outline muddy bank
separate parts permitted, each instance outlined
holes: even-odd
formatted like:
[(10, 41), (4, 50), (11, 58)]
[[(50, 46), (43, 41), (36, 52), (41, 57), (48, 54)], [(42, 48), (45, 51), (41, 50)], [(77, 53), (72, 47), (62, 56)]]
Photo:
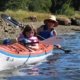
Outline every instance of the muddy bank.
[(55, 28), (58, 34), (63, 34), (67, 33), (76, 32), (80, 31), (80, 26), (75, 26), (71, 25), (71, 26), (60, 25), (56, 28)]
[[(10, 26), (6, 25), (7, 24), (3, 21), (4, 22), (0, 22), (0, 39), (9, 38), (13, 39), (17, 38), (21, 31), (19, 28), (15, 28), (14, 26)], [(55, 28), (58, 34), (63, 34), (77, 31), (80, 31), (80, 26), (74, 26), (70, 25), (72, 26), (59, 25), (59, 26)], [(43, 24), (43, 22), (30, 22), (26, 23), (23, 24), (32, 24), (33, 25), (35, 29), (39, 27), (39, 26)]]

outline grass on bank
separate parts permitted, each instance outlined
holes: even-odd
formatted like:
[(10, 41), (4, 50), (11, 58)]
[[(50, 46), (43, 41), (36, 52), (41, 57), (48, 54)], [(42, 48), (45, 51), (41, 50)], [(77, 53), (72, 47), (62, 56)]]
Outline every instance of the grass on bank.
[[(3, 12), (0, 12), (0, 14), (3, 13), (9, 15), (13, 17), (17, 20), (23, 22), (27, 22), (29, 20), (27, 18), (31, 16), (36, 16), (36, 17), (38, 21), (42, 21), (48, 17), (48, 16), (52, 14), (50, 13), (44, 13), (32, 12), (20, 10), (15, 11), (7, 10)], [(74, 17), (76, 18), (79, 18), (80, 20), (80, 13), (79, 15), (80, 12), (75, 12), (75, 15), (70, 16), (62, 15), (57, 15), (56, 14), (57, 18), (63, 18), (61, 19)]]
[[(26, 22), (28, 17), (32, 16), (36, 16), (38, 21), (40, 21), (48, 17), (49, 14), (50, 16), (50, 13), (43, 13), (31, 12), (20, 10), (16, 11), (6, 10), (7, 11), (3, 12), (4, 13), (9, 15), (20, 21), (25, 22)], [(1, 12), (1, 13), (2, 13), (2, 12)]]

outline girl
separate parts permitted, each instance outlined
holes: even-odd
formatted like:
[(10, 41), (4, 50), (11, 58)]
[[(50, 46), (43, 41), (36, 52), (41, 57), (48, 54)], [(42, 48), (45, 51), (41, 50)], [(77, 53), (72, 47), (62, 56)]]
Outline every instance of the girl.
[(32, 25), (26, 25), (23, 31), (18, 38), (18, 41), (24, 44), (24, 45), (28, 45), (28, 47), (30, 47), (38, 49), (39, 47), (38, 42), (39, 42), (37, 37), (35, 36), (35, 32)]

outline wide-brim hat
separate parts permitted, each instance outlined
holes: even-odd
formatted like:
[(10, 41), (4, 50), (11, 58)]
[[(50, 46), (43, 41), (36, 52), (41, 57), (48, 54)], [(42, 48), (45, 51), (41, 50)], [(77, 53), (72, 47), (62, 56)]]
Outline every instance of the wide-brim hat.
[(51, 21), (52, 22), (55, 24), (54, 27), (57, 27), (58, 23), (56, 19), (56, 16), (52, 15), (50, 15), (49, 18), (45, 19), (44, 22), (45, 24)]

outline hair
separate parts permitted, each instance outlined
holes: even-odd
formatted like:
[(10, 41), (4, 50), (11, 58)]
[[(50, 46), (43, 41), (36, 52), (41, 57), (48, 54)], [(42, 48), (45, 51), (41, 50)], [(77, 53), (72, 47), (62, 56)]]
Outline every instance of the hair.
[(33, 30), (34, 31), (34, 35), (35, 35), (35, 31), (36, 32), (32, 25), (26, 25), (22, 33), (24, 36), (25, 38), (26, 36), (26, 32), (29, 32)]

